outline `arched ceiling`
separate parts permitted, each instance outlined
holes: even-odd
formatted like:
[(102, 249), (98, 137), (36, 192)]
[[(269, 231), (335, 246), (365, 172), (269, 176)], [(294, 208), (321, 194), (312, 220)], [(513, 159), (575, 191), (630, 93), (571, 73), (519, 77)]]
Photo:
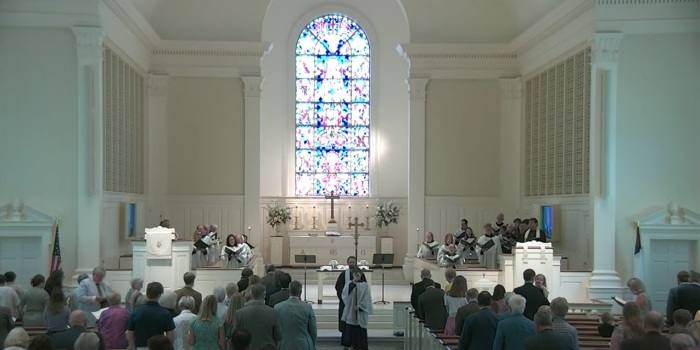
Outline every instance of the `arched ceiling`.
[[(401, 0), (407, 15), (410, 28), (411, 42), (418, 43), (507, 43), (566, 0)], [(130, 0), (163, 40), (174, 40), (241, 41), (259, 41), (261, 37), (262, 23), (270, 0)]]

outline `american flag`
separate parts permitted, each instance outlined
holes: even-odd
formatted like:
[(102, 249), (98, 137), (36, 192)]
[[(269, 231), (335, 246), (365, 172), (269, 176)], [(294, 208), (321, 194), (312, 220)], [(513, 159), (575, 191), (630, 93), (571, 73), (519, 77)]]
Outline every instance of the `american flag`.
[(62, 269), (61, 264), (61, 253), (59, 237), (59, 228), (57, 223), (55, 231), (54, 246), (51, 263), (50, 272), (56, 271)]

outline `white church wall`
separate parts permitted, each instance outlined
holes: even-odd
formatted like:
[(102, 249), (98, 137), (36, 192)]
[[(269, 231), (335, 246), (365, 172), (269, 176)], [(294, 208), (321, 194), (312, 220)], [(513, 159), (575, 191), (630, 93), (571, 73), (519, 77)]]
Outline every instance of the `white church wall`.
[(145, 228), (157, 226), (159, 222), (149, 222), (146, 217), (146, 195), (139, 195), (115, 193), (108, 193), (103, 196), (100, 236), (100, 262), (103, 267), (107, 269), (120, 269), (119, 260), (121, 256), (127, 255), (132, 253), (132, 248), (128, 232), (127, 203), (136, 203), (134, 238), (139, 237), (143, 237)]
[(498, 80), (430, 80), (427, 89), (426, 112), (426, 182), (425, 186), (426, 196), (485, 197), (500, 197), (500, 177), (493, 175), (498, 174), (500, 167), (500, 114), (501, 100)]
[(167, 138), (168, 150), (168, 193), (172, 195), (244, 195), (244, 118), (243, 85), (239, 78), (206, 78), (174, 77), (169, 79), (167, 126), (162, 129)]
[(700, 209), (700, 177), (700, 158), (697, 154), (700, 150), (700, 64), (700, 34), (641, 35), (628, 35), (622, 40), (619, 61), (617, 149), (617, 207), (616, 238), (617, 270), (623, 281), (633, 276), (633, 268), (636, 221), (672, 201), (693, 211)]
[(77, 71), (75, 37), (69, 29), (51, 29), (0, 27), (0, 120), (0, 178), (0, 203), (9, 203), (15, 198), (20, 198), (27, 205), (41, 211), (61, 218), (60, 230), (64, 269), (69, 277), (76, 268), (77, 230), (77, 177), (78, 161), (76, 156), (77, 142)]
[(408, 92), (406, 82), (408, 72), (407, 61), (400, 57), (396, 49), (398, 44), (409, 41), (409, 33), (404, 11), (397, 1), (375, 1), (367, 0), (348, 2), (338, 0), (326, 1), (321, 5), (316, 1), (309, 0), (289, 2), (276, 0), (271, 2), (264, 20), (262, 37), (263, 41), (272, 43), (272, 50), (263, 58), (262, 69), (264, 79), (261, 104), (261, 124), (264, 130), (261, 142), (261, 196), (294, 196), (294, 51), (297, 37), (305, 25), (316, 17), (330, 13), (342, 13), (351, 17), (359, 23), (367, 33), (370, 41), (372, 60), (371, 93), (371, 146), (372, 150), (371, 175), (372, 196), (403, 198), (407, 196), (408, 182)]

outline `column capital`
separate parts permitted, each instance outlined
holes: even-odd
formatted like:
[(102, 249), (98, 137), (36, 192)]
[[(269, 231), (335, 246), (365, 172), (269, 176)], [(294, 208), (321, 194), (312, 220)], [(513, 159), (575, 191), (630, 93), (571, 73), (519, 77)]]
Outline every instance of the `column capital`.
[(241, 78), (243, 82), (244, 86), (244, 97), (261, 98), (262, 85), (264, 78), (259, 76), (242, 76)]
[(426, 87), (429, 80), (428, 78), (410, 78), (406, 80), (409, 87), (410, 99), (421, 99), (426, 100)]
[(624, 35), (623, 33), (595, 33), (589, 40), (592, 46), (592, 56), (591, 58), (592, 64), (605, 62), (612, 63), (617, 63), (619, 55), (620, 45)]
[(501, 95), (502, 99), (517, 99), (522, 97), (522, 80), (519, 76), (515, 78), (503, 78), (499, 79), (499, 82), (501, 90)]
[(71, 27), (72, 31), (76, 38), (76, 45), (78, 61), (80, 65), (89, 65), (98, 64), (102, 61), (103, 43), (104, 34), (101, 27)]
[(156, 96), (165, 96), (167, 95), (169, 80), (169, 75), (164, 75), (148, 74), (148, 91), (149, 95)]

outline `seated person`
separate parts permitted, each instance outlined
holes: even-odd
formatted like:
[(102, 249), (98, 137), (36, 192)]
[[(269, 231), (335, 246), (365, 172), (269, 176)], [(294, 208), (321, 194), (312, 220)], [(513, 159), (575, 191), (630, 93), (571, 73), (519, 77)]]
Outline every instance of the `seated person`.
[(600, 319), (601, 323), (598, 327), (598, 332), (600, 336), (606, 338), (610, 338), (616, 326), (614, 317), (608, 312), (602, 314)]

